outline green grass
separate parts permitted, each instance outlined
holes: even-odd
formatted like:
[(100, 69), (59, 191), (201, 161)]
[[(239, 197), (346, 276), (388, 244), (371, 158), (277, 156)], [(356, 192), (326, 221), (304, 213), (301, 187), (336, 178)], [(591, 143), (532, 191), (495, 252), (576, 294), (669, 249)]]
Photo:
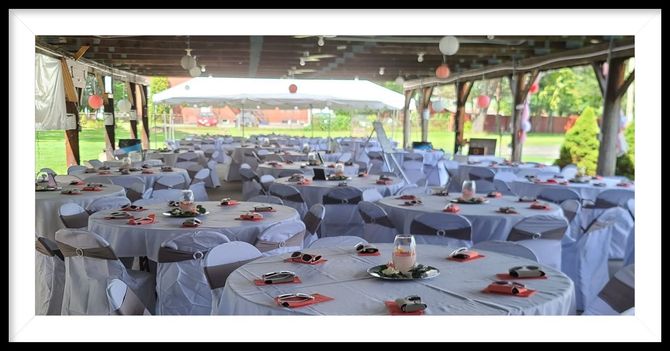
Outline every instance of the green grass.
[[(59, 174), (66, 174), (65, 137), (64, 131), (41, 131), (35, 133), (36, 156), (35, 161), (36, 170), (46, 167), (52, 168)], [(529, 161), (551, 163), (558, 157), (559, 148), (565, 136), (561, 134), (540, 134), (530, 133), (524, 145), (523, 161)], [(82, 163), (91, 159), (97, 159), (105, 146), (104, 137), (104, 127), (100, 121), (94, 122), (89, 121), (80, 133), (80, 153)], [(175, 130), (175, 138), (180, 139), (191, 134), (227, 134), (235, 136), (242, 136), (242, 130), (234, 127), (199, 127), (191, 125), (176, 125)], [(320, 137), (327, 137), (329, 132), (308, 129), (258, 128), (247, 128), (243, 131), (245, 136), (256, 134), (268, 134), (273, 133), (293, 136)], [(435, 148), (441, 148), (449, 153), (453, 153), (454, 137), (454, 132), (432, 128), (429, 132), (429, 139)], [(498, 138), (496, 154), (509, 158), (510, 150), (507, 146), (511, 141), (511, 135), (503, 135), (501, 141), (496, 134), (484, 134), (465, 133), (465, 138)], [(151, 148), (164, 147), (164, 137), (162, 127), (152, 125), (150, 132)], [(353, 135), (359, 137), (366, 137), (370, 135), (370, 130), (357, 129), (354, 133), (347, 131), (334, 131), (330, 133), (331, 137), (341, 137)], [(130, 137), (129, 124), (122, 122), (118, 122), (116, 130), (116, 139), (126, 139)], [(402, 130), (398, 127), (392, 128), (385, 126), (387, 135), (394, 140), (402, 141)], [(420, 128), (413, 126), (411, 136), (413, 140), (420, 140)]]

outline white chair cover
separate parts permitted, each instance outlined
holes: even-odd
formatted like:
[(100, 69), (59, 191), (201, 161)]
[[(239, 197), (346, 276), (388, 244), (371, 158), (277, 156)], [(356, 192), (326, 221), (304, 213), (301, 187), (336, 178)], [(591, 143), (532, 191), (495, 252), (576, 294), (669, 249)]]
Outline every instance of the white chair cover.
[(83, 230), (61, 229), (55, 235), (57, 245), (65, 257), (66, 279), (61, 314), (66, 315), (76, 314), (97, 315), (108, 315), (113, 312), (108, 303), (106, 293), (108, 279), (119, 278), (131, 287), (149, 310), (153, 310), (154, 300), (154, 277), (146, 272), (136, 271), (127, 271), (115, 255), (108, 242), (98, 235)]
[(572, 242), (568, 242), (564, 241), (562, 245), (562, 271), (572, 279), (575, 285), (576, 297), (576, 306), (577, 310), (585, 310), (587, 305), (605, 285), (609, 279), (608, 266), (608, 251), (603, 249), (609, 247), (611, 236), (611, 230), (607, 229), (613, 224), (606, 222), (597, 222), (585, 233), (578, 236), (576, 241)]
[(425, 178), (424, 169), (423, 159), (423, 155), (419, 153), (406, 153), (404, 156), (402, 166), (405, 174), (410, 182), (410, 183), (415, 184), (420, 179)]
[(336, 247), (350, 247), (352, 252), (356, 252), (354, 248), (356, 244), (361, 243), (368, 243), (364, 238), (357, 236), (337, 236), (335, 237), (330, 237), (320, 238), (310, 244), (309, 249), (319, 248)]
[(85, 172), (87, 168), (86, 166), (77, 165), (73, 165), (73, 166), (68, 167), (67, 172), (68, 175), (80, 174), (85, 173)]
[(135, 293), (128, 287), (126, 283), (119, 279), (112, 279), (107, 286), (107, 296), (110, 307), (114, 314), (123, 315), (151, 315), (151, 314)]
[(526, 247), (515, 242), (494, 240), (488, 240), (490, 241), (485, 241), (474, 244), (472, 248), (475, 250), (483, 250), (496, 252), (524, 258), (530, 259), (537, 262), (539, 260), (536, 256), (533, 251)]
[(362, 193), (362, 198), (364, 201), (375, 202), (383, 198), (382, 193), (381, 195), (377, 189), (378, 188), (371, 188), (364, 190)]
[(275, 224), (265, 229), (257, 238), (255, 245), (263, 254), (263, 256), (273, 256), (288, 252), (299, 251), (303, 246), (306, 227), (304, 223), (300, 221), (296, 221), (294, 222), (283, 222)]
[(153, 190), (172, 189), (185, 189), (187, 186), (183, 176), (175, 174), (169, 175), (163, 175), (157, 178), (153, 185)]
[(215, 247), (208, 252), (205, 257), (205, 275), (211, 289), (212, 297), (212, 305), (211, 314), (215, 315), (220, 314), (219, 307), (226, 279), (234, 270), (248, 262), (252, 261), (262, 256), (261, 252), (255, 247), (249, 243), (238, 241), (232, 241), (234, 242), (224, 243)]
[(318, 239), (319, 235), (319, 230), (322, 222), (325, 217), (326, 211), (325, 207), (321, 204), (314, 204), (305, 215), (303, 219), (306, 229), (304, 242), (302, 247), (307, 247), (314, 241)]
[(263, 193), (263, 188), (261, 184), (260, 177), (254, 172), (249, 168), (244, 167), (240, 167), (239, 172), (240, 176), (242, 180), (242, 195), (244, 200), (246, 200), (253, 196)]
[(87, 206), (86, 211), (90, 214), (103, 210), (112, 209), (120, 209), (122, 206), (131, 204), (131, 201), (127, 197), (123, 196), (115, 196), (111, 197), (105, 197), (96, 199)]
[[(223, 174), (224, 176), (227, 173), (223, 173), (224, 168), (224, 164), (220, 164), (215, 160), (210, 160), (207, 164), (209, 171), (209, 178), (205, 179), (205, 183), (207, 187), (221, 187), (221, 179)], [(224, 180), (227, 177), (223, 176)]]
[(626, 251), (624, 255), (623, 266), (625, 266), (636, 263), (635, 262), (635, 226), (633, 225), (631, 229), (631, 231), (628, 237), (627, 245), (626, 246)]
[(567, 188), (546, 188), (541, 190), (537, 197), (538, 199), (554, 203), (559, 204), (567, 200), (575, 200), (580, 201), (582, 200), (579, 194), (575, 191), (571, 189)]
[(210, 288), (204, 273), (204, 258), (206, 253), (214, 247), (230, 241), (226, 235), (218, 232), (202, 231), (191, 233), (185, 233), (162, 243), (158, 255), (156, 286), (158, 297), (156, 305), (156, 314), (163, 315), (209, 315), (211, 311), (212, 297)]
[(611, 241), (609, 249), (609, 259), (624, 259), (627, 248), (628, 238), (634, 227), (634, 220), (626, 209), (619, 207), (611, 207), (603, 212), (584, 229), (587, 231), (597, 222), (610, 222), (614, 224), (608, 229), (612, 232), (611, 237)]
[(562, 168), (560, 174), (566, 179), (574, 179), (578, 171), (578, 167), (573, 164), (569, 164)]
[(192, 184), (202, 182), (206, 184), (208, 179), (212, 179), (210, 177), (211, 170), (208, 168), (202, 168), (202, 167), (193, 175), (193, 179), (191, 183)]
[(325, 207), (328, 214), (322, 222), (321, 229), (321, 237), (338, 236), (345, 235), (362, 236), (363, 232), (363, 221), (357, 209), (357, 205), (362, 199), (362, 191), (356, 188), (345, 186), (332, 188), (322, 197), (322, 202)]
[(283, 200), (278, 197), (270, 195), (256, 195), (247, 200), (250, 202), (256, 202), (273, 204), (284, 205)]
[(288, 206), (295, 209), (299, 214), (301, 218), (304, 216), (308, 209), (305, 203), (304, 199), (299, 191), (295, 186), (278, 183), (272, 183), (269, 188), (269, 194), (278, 197), (283, 201), (285, 206)]
[(516, 194), (514, 193), (506, 182), (500, 179), (494, 179), (493, 182), (496, 191), (500, 192), (503, 196), (504, 195), (516, 196)]
[(565, 235), (563, 239), (562, 239), (564, 243), (569, 242), (575, 242), (582, 232), (582, 229), (580, 223), (581, 204), (579, 200), (569, 199), (562, 202), (561, 205), (564, 217), (566, 218), (569, 224), (569, 228)]
[(198, 182), (200, 183), (195, 183), (190, 185), (189, 188), (193, 192), (195, 201), (208, 201), (209, 199), (205, 186), (205, 182)]
[(358, 205), (358, 211), (364, 222), (364, 228), (362, 237), (368, 242), (379, 243), (386, 243), (393, 242), (395, 237), (398, 233), (394, 225), (383, 208), (371, 202), (365, 201), (361, 201)]
[(629, 314), (631, 309), (635, 307), (635, 265), (631, 264), (621, 269), (609, 281), (594, 300), (589, 305), (582, 315), (608, 315)]
[(99, 160), (95, 159), (92, 159), (88, 161), (88, 164), (92, 166), (92, 167), (97, 169), (98, 168), (102, 166), (103, 166), (103, 162)]
[(197, 153), (195, 152), (187, 152), (178, 154), (176, 162), (178, 163), (180, 162), (191, 161), (197, 161), (198, 157), (199, 157)]
[(537, 216), (528, 217), (520, 221), (511, 229), (507, 239), (509, 241), (514, 241), (532, 250), (538, 258), (538, 262), (559, 270), (561, 269), (561, 241), (568, 228), (568, 221), (564, 218), (545, 215), (535, 215)]
[(55, 242), (45, 237), (36, 238), (35, 249), (35, 315), (61, 315), (61, 310), (65, 281), (65, 267), (62, 255)]
[(66, 203), (61, 205), (59, 209), (59, 215), (62, 222), (66, 228), (86, 228), (88, 225), (88, 220), (89, 214), (84, 208), (77, 204), (72, 202), (73, 203)]
[(472, 244), (472, 225), (468, 219), (458, 214), (438, 213), (425, 213), (414, 218), (410, 225), (410, 232), (415, 235), (416, 244), (431, 244), (446, 245), (458, 247), (470, 247)]
[(126, 194), (127, 198), (131, 201), (135, 201), (143, 198), (145, 190), (145, 182), (143, 178), (138, 176), (125, 176), (123, 177), (114, 177), (112, 180), (113, 184), (121, 186), (126, 190)]

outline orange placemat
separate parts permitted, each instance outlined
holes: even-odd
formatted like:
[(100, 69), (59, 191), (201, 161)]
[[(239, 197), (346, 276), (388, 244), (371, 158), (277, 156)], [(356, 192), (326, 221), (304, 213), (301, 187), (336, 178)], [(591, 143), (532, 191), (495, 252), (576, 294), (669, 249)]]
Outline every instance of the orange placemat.
[(504, 273), (499, 273), (501, 274), (496, 274), (496, 277), (501, 280), (507, 280), (526, 279), (548, 279), (548, 276), (544, 275), (545, 276), (531, 277), (514, 277), (508, 274)]
[(494, 291), (490, 290), (488, 287), (483, 290), (482, 291), (486, 293), (491, 293), (495, 294), (512, 296), (521, 297), (528, 297), (534, 294), (536, 290), (528, 289), (518, 294), (505, 293), (501, 292)]
[(403, 312), (398, 305), (397, 305), (395, 301), (384, 301), (385, 304), (391, 315), (423, 315), (425, 310), (421, 310), (410, 312)]
[(481, 258), (485, 257), (484, 255), (478, 254), (475, 256), (473, 256), (465, 259), (461, 259), (452, 257), (448, 257), (447, 260), (459, 262), (465, 262), (470, 261)]

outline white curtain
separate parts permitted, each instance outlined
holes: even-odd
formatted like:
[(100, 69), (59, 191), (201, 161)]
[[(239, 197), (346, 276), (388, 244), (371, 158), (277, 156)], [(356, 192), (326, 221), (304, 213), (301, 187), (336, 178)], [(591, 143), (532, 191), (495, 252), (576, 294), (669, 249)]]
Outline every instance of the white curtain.
[(36, 54), (35, 67), (36, 71), (35, 82), (35, 124), (36, 130), (62, 130), (66, 129), (66, 117), (65, 94), (60, 60), (41, 54)]

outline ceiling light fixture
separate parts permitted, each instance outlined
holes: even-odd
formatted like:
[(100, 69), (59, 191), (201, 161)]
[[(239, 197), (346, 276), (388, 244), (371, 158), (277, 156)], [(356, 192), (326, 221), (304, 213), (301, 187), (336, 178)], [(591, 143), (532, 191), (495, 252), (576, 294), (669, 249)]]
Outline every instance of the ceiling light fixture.
[(301, 57), (299, 62), (300, 66), (305, 66), (306, 63), (304, 58)]
[(385, 68), (384, 67), (380, 67), (379, 69), (379, 73), (380, 75), (384, 75)]
[(418, 62), (420, 63), (424, 61), (424, 54), (423, 52), (419, 52), (418, 54), (417, 61)]
[(324, 46), (325, 44), (324, 38), (323, 36), (319, 36), (319, 38), (317, 42), (318, 46)]
[(204, 72), (202, 73), (206, 72), (206, 70), (205, 65), (201, 65), (201, 72)]

